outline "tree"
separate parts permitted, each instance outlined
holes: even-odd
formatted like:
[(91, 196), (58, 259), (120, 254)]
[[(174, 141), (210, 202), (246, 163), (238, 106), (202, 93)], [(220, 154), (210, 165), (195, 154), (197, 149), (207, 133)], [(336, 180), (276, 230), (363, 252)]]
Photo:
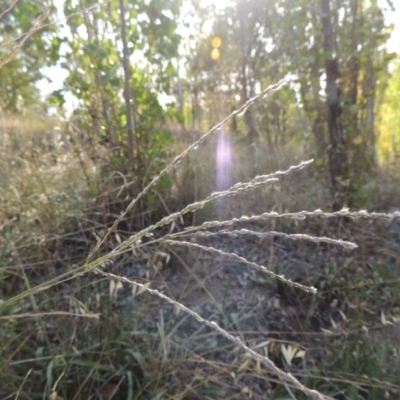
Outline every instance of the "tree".
[[(54, 65), (58, 59), (58, 53), (61, 41), (57, 36), (57, 28), (55, 24), (43, 28), (31, 35), (24, 44), (22, 51), (17, 51), (7, 63), (2, 67), (0, 77), (0, 93), (1, 91), (0, 108), (11, 111), (17, 111), (18, 105), (22, 101), (27, 108), (38, 104), (39, 91), (35, 84), (45, 77), (41, 71), (41, 67)], [(4, 10), (11, 8), (0, 20), (0, 61), (3, 61), (18, 43), (24, 40), (26, 35), (35, 24), (36, 20), (49, 8), (50, 13), (45, 22), (49, 24), (54, 18), (55, 8), (51, 1), (33, 0), (14, 2), (10, 0), (5, 5)]]
[[(218, 79), (213, 90), (220, 88), (228, 93), (231, 87), (242, 92), (242, 101), (272, 81), (276, 81), (288, 74), (292, 82), (291, 88), (295, 93), (296, 105), (308, 119), (310, 130), (314, 140), (314, 154), (317, 164), (329, 172), (334, 208), (345, 206), (358, 207), (365, 206), (366, 200), (364, 186), (375, 172), (376, 158), (374, 123), (376, 89), (378, 80), (384, 79), (390, 57), (386, 55), (384, 47), (389, 35), (384, 23), (383, 13), (377, 1), (355, 0), (332, 1), (322, 0), (284, 0), (260, 2), (256, 0), (239, 0), (237, 9), (233, 6), (216, 15), (212, 36), (221, 36), (224, 44), (220, 59), (206, 71), (217, 75)], [(271, 142), (270, 134), (273, 130), (260, 123), (266, 112), (264, 108), (261, 113), (255, 111), (255, 117), (246, 119), (249, 133), (257, 130)], [(202, 63), (195, 63), (197, 68)]]
[[(163, 165), (167, 156), (165, 147), (171, 143), (171, 134), (163, 127), (167, 117), (175, 118), (179, 117), (172, 105), (164, 109), (159, 102), (159, 93), (169, 94), (171, 90), (171, 79), (177, 74), (173, 65), (178, 50), (179, 36), (175, 33), (177, 16), (180, 10), (179, 2), (164, 0), (146, 2), (136, 1), (113, 3), (94, 8), (89, 12), (67, 19), (72, 36), (68, 43), (71, 49), (62, 65), (70, 72), (65, 86), (80, 100), (81, 107), (74, 114), (79, 115), (83, 130), (91, 143), (107, 144), (113, 154), (112, 163), (122, 172), (126, 172), (135, 177), (140, 189)], [(65, 5), (65, 13), (70, 14), (97, 4), (91, 0), (80, 1), (79, 6), (71, 0), (66, 0)]]
[[(317, 145), (318, 155), (323, 161), (329, 154), (327, 166), (330, 172), (334, 207), (339, 208), (346, 205), (358, 208), (364, 206), (367, 200), (364, 189), (365, 185), (374, 174), (376, 157), (374, 123), (376, 87), (377, 81), (384, 79), (390, 57), (387, 57), (384, 46), (389, 36), (384, 24), (383, 12), (376, 1), (352, 0), (337, 2), (322, 0), (320, 5), (316, 2), (305, 2), (296, 0), (297, 8), (291, 0), (286, 2), (292, 13), (290, 25), (296, 31), (288, 36), (283, 31), (283, 47), (298, 68), (297, 75), (301, 86), (302, 102), (306, 106), (306, 99), (311, 99), (312, 106), (310, 115), (319, 131), (313, 130)], [(327, 89), (327, 95), (336, 93), (336, 112), (332, 108), (322, 112), (321, 101), (327, 101), (332, 104), (333, 99), (323, 99), (323, 89)], [(331, 25), (330, 48), (326, 52), (328, 18)], [(335, 112), (335, 121), (337, 135), (332, 135), (332, 117)], [(288, 48), (290, 41), (297, 50), (296, 54)], [(301, 28), (308, 33), (305, 42), (301, 34)]]
[[(220, 111), (221, 115), (214, 116), (213, 123), (237, 106), (244, 103), (258, 92), (261, 88), (282, 78), (289, 71), (276, 61), (274, 43), (275, 33), (274, 28), (281, 18), (273, 7), (267, 2), (237, 0), (224, 9), (211, 9), (209, 13), (215, 16), (212, 31), (208, 36), (200, 36), (196, 50), (189, 57), (188, 66), (189, 93), (195, 92), (197, 98), (201, 98), (203, 107), (207, 108), (206, 115)], [(294, 99), (292, 88), (284, 90), (276, 94), (267, 107), (260, 104), (247, 110), (244, 116), (244, 122), (246, 126), (246, 135), (250, 143), (265, 137), (271, 145), (278, 142), (283, 142), (291, 136), (283, 126), (277, 127), (270, 122), (274, 119), (277, 123), (278, 114), (283, 118), (279, 122), (287, 122), (287, 118), (283, 116), (286, 110), (293, 110), (294, 106), (285, 100)], [(222, 42), (217, 60), (212, 60), (212, 41), (217, 38)], [(270, 106), (275, 111), (266, 118)], [(210, 15), (204, 17), (204, 22), (210, 19)], [(209, 103), (209, 99), (215, 99), (215, 104)]]
[(343, 202), (346, 193), (344, 189), (344, 185), (340, 185), (348, 171), (347, 159), (345, 149), (345, 136), (343, 126), (341, 121), (342, 109), (340, 95), (341, 90), (337, 82), (339, 78), (339, 70), (338, 61), (334, 54), (334, 42), (330, 0), (321, 0), (322, 21), (324, 42), (323, 46), (325, 54), (326, 91), (327, 105), (327, 121), (330, 145), (328, 153), (329, 157), (329, 164), (331, 183), (334, 199), (334, 209), (339, 209)]
[(400, 61), (398, 57), (395, 63), (394, 63), (392, 72), (385, 88), (383, 88), (383, 98), (379, 106), (379, 111), (377, 119), (378, 134), (377, 145), (377, 150), (380, 161), (383, 164), (399, 161), (400, 149), (400, 115), (398, 111), (400, 102)]

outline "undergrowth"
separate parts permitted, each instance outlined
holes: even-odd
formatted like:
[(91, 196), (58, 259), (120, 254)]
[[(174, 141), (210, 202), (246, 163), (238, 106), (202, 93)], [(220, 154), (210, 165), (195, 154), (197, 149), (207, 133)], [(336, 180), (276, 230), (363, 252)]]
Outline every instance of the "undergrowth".
[[(168, 174), (172, 174), (187, 156), (192, 157), (209, 137), (220, 132), (233, 117), (240, 117), (250, 107), (287, 83), (281, 81), (252, 98), (179, 154), (132, 199), (132, 183), (124, 176), (78, 151), (70, 151), (51, 120), (26, 127), (2, 116), (0, 239), (0, 394), (2, 399), (232, 399), (259, 398), (368, 399), (397, 398), (400, 389), (398, 385), (400, 350), (398, 343), (400, 316), (398, 242), (385, 234), (384, 223), (395, 223), (400, 217), (400, 211), (384, 212), (350, 211), (325, 212), (321, 210), (292, 212), (291, 207), (298, 207), (298, 192), (314, 198), (313, 185), (304, 178), (285, 186), (285, 179), (302, 173), (313, 161), (299, 162), (272, 173), (247, 177), (228, 187), (205, 195), (199, 189), (204, 176), (212, 174), (192, 163), (174, 178), (178, 197), (188, 181), (193, 186), (194, 198), (182, 198), (183, 209), (171, 209), (156, 187)], [(293, 325), (289, 331), (276, 319), (266, 332), (247, 332), (242, 323), (247, 315), (265, 304), (265, 298), (245, 314), (238, 304), (226, 302), (229, 290), (225, 288), (220, 302), (205, 282), (214, 273), (223, 281), (226, 271), (208, 271), (205, 279), (196, 275), (186, 256), (193, 253), (210, 254), (211, 260), (228, 259), (230, 263), (250, 266), (264, 278), (255, 275), (261, 293), (269, 290), (268, 314), (292, 312)], [(216, 238), (253, 237), (259, 245), (268, 243), (271, 249), (285, 241), (315, 246), (313, 251), (336, 248), (348, 250), (347, 259), (337, 252), (320, 271), (297, 272), (288, 277), (272, 254), (266, 266), (249, 256), (196, 242), (198, 238)], [(204, 217), (184, 229), (185, 218), (214, 204), (220, 204), (234, 196), (246, 200), (247, 210), (232, 207), (226, 217), (209, 221)], [(168, 281), (161, 272), (173, 254), (190, 278), (182, 293), (174, 293), (174, 281)], [(195, 287), (216, 300), (206, 316), (195, 305), (185, 306), (185, 296)], [(44, 14), (12, 52), (16, 52), (41, 25)], [(161, 217), (156, 221), (144, 210), (149, 201)], [(129, 266), (143, 263), (143, 272), (136, 276), (129, 275)], [(297, 199), (290, 204), (285, 195), (291, 190)], [(273, 206), (259, 201), (272, 194)], [(254, 154), (261, 171), (263, 156)], [(354, 228), (366, 223), (361, 234)], [(303, 227), (308, 233), (294, 233)], [(383, 232), (372, 233), (380, 226)], [(191, 178), (199, 172), (198, 181)], [(335, 239), (338, 230), (342, 238)]]
[[(271, 185), (309, 165), (311, 160), (269, 175), (259, 175), (249, 181), (232, 185), (229, 189), (213, 193), (202, 200), (192, 202), (179, 211), (169, 213), (157, 222), (133, 234), (118, 228), (140, 199), (144, 197), (160, 178), (227, 123), (233, 115), (239, 115), (252, 104), (283, 85), (283, 81), (270, 87), (225, 119), (173, 160), (126, 208), (108, 229), (94, 213), (89, 220), (84, 221), (96, 207), (90, 199), (90, 188), (76, 189), (86, 178), (70, 165), (66, 167), (42, 157), (39, 165), (34, 156), (29, 165), (37, 165), (34, 169), (20, 165), (14, 171), (11, 158), (4, 157), (3, 167), (7, 180), (1, 184), (11, 193), (2, 212), (3, 226), (1, 268), (2, 273), (1, 336), (2, 340), (1, 389), (2, 398), (49, 398), (54, 399), (109, 398), (258, 398), (253, 381), (269, 396), (275, 398), (303, 398), (299, 393), (312, 398), (390, 398), (398, 388), (394, 377), (398, 370), (397, 349), (389, 338), (399, 321), (398, 279), (383, 268), (367, 272), (357, 260), (344, 266), (331, 264), (320, 274), (298, 277), (294, 280), (237, 254), (196, 243), (194, 237), (230, 236), (252, 236), (262, 240), (275, 239), (311, 242), (318, 246), (338, 246), (354, 252), (358, 245), (351, 241), (316, 235), (243, 229), (240, 224), (288, 220), (298, 225), (311, 218), (326, 220), (349, 218), (355, 220), (392, 221), (399, 217), (399, 212), (386, 213), (351, 212), (345, 209), (338, 212), (309, 211), (291, 212), (280, 210), (201, 223), (181, 230), (163, 228), (175, 224), (187, 214), (195, 212), (214, 202)], [(222, 325), (206, 318), (169, 295), (167, 290), (155, 283), (148, 272), (141, 278), (128, 278), (118, 266), (130, 254), (150, 255), (163, 246), (198, 250), (247, 264), (279, 283), (275, 292), (306, 306), (309, 320), (318, 317), (319, 331), (311, 342), (296, 343), (273, 337), (262, 346), (249, 342), (235, 327), (238, 322), (228, 313)], [(173, 338), (177, 328), (182, 322), (181, 311), (199, 323), (199, 331), (186, 339), (192, 342), (224, 338), (219, 351), (226, 347), (233, 357), (225, 362), (210, 359), (203, 346), (193, 350)], [(399, 259), (388, 253), (386, 260), (396, 264)], [(165, 314), (165, 304), (176, 311)], [(28, 160), (24, 149), (20, 158)], [(89, 249), (94, 239), (97, 246)], [(162, 302), (154, 302), (154, 296)], [(4, 146), (6, 156), (9, 148)]]

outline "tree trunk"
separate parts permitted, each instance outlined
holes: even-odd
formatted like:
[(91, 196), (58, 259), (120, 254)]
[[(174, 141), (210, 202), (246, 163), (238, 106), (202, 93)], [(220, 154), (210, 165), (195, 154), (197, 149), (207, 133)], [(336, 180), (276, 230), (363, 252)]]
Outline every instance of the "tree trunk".
[(332, 192), (333, 196), (333, 208), (337, 210), (344, 206), (346, 200), (347, 172), (347, 160), (343, 127), (340, 120), (342, 110), (340, 102), (340, 89), (337, 80), (339, 77), (339, 72), (338, 63), (333, 51), (334, 47), (333, 32), (330, 11), (330, 0), (321, 0), (324, 44), (326, 81), (327, 111), (329, 138), (330, 143), (329, 150), (329, 166)]
[[(110, 115), (110, 105), (109, 100), (106, 94), (99, 70), (96, 68), (92, 70), (94, 70), (94, 75), (95, 81), (98, 87), (100, 92), (102, 108), (103, 112), (103, 117), (105, 121), (106, 130), (107, 134), (107, 139), (109, 143), (109, 148), (111, 148), (113, 153), (115, 153), (117, 149), (118, 145), (115, 135), (113, 124)], [(100, 36), (98, 30), (98, 23), (93, 15), (93, 20), (92, 27), (87, 13), (83, 13), (83, 16), (87, 34), (90, 43), (95, 43), (100, 49), (101, 43)], [(99, 135), (101, 131), (99, 124), (95, 128), (94, 134), (98, 137), (95, 139), (100, 140)], [(83, 10), (85, 7), (83, 2), (80, 3)], [(97, 108), (97, 104), (95, 104), (96, 110)], [(100, 123), (100, 122), (97, 118), (97, 122)]]
[[(247, 58), (245, 40), (245, 29), (244, 25), (245, 11), (245, 2), (242, 0), (237, 0), (237, 13), (239, 21), (240, 35), (240, 45), (242, 53), (241, 56), (241, 74), (242, 96), (242, 105), (249, 100), (248, 87), (247, 73), (246, 69), (247, 65)], [(254, 111), (254, 109), (250, 108), (245, 112), (244, 119), (245, 123), (248, 129), (248, 136), (251, 143), (255, 142), (259, 139), (260, 135), (259, 131), (257, 127), (256, 118)]]
[(133, 114), (132, 109), (132, 100), (130, 92), (130, 74), (129, 55), (126, 37), (125, 9), (123, 0), (119, 0), (120, 8), (121, 34), (123, 46), (123, 58), (124, 80), (124, 96), (126, 107), (127, 126), (128, 146), (128, 154), (129, 166), (132, 173), (134, 169), (134, 132), (135, 126)]

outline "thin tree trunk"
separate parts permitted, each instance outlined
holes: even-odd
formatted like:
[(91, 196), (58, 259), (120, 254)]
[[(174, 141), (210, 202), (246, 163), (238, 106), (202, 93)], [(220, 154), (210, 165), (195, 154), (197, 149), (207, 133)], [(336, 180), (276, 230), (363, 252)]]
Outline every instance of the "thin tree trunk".
[[(307, 116), (311, 123), (311, 130), (314, 136), (316, 157), (319, 159), (318, 164), (326, 165), (327, 144), (326, 139), (326, 128), (325, 124), (326, 118), (325, 105), (320, 97), (320, 90), (319, 83), (311, 82), (313, 97), (312, 101), (308, 100), (306, 95), (308, 88), (305, 84), (301, 83), (300, 90), (301, 99)], [(315, 78), (319, 80), (319, 75), (314, 74)]]
[[(245, 40), (244, 17), (245, 19), (244, 0), (237, 0), (237, 13), (239, 21), (240, 33), (240, 44), (242, 53), (241, 56), (241, 73), (242, 95), (242, 103), (245, 103), (249, 99), (248, 88), (247, 74), (246, 67), (247, 58)], [(245, 112), (244, 119), (247, 127), (249, 131), (249, 135), (250, 141), (254, 143), (260, 137), (259, 131), (257, 128), (255, 115), (254, 113), (254, 109), (250, 108)]]
[(377, 80), (374, 68), (372, 56), (369, 61), (368, 68), (369, 78), (367, 82), (367, 109), (366, 124), (368, 136), (369, 150), (369, 156), (370, 156), (373, 169), (376, 169), (377, 165), (378, 165), (376, 153), (376, 146), (375, 123), (375, 106), (376, 88)]
[(127, 126), (128, 146), (128, 157), (130, 169), (132, 172), (134, 169), (134, 134), (135, 126), (133, 114), (132, 109), (132, 99), (130, 91), (130, 74), (129, 55), (126, 37), (126, 28), (125, 13), (124, 0), (119, 0), (120, 10), (121, 34), (122, 39), (123, 49), (123, 58), (124, 80), (124, 96), (126, 107)]
[[(103, 111), (103, 115), (106, 125), (107, 137), (109, 141), (109, 146), (114, 153), (117, 147), (117, 143), (114, 132), (114, 128), (110, 117), (109, 110), (110, 104), (104, 89), (104, 85), (102, 81), (101, 77), (97, 68), (94, 71), (94, 77), (97, 85), (100, 91), (102, 107)], [(84, 20), (89, 41), (90, 42), (96, 42), (96, 46), (100, 46), (99, 34), (96, 20), (93, 21), (93, 34), (92, 32), (88, 15), (87, 13), (83, 13)], [(100, 131), (96, 126), (95, 133), (98, 135)], [(84, 9), (84, 5), (81, 1), (81, 8)]]
[(333, 31), (330, 12), (330, 0), (321, 0), (322, 19), (323, 25), (324, 49), (326, 59), (325, 61), (326, 83), (328, 129), (330, 142), (329, 155), (329, 165), (334, 209), (339, 209), (345, 204), (346, 190), (345, 178), (347, 177), (347, 161), (343, 128), (340, 119), (342, 111), (340, 101), (340, 90), (337, 81), (339, 77), (338, 63), (334, 55), (334, 48)]

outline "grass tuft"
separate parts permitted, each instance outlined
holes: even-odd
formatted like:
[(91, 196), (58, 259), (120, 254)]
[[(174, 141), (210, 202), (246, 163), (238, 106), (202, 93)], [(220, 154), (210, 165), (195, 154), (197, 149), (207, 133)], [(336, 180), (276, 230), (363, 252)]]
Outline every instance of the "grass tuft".
[[(347, 398), (378, 398), (382, 393), (390, 395), (400, 388), (392, 378), (399, 364), (384, 365), (399, 350), (379, 341), (382, 326), (387, 333), (399, 323), (398, 311), (399, 299), (392, 296), (400, 286), (390, 274), (384, 279), (384, 268), (366, 274), (365, 265), (377, 262), (364, 254), (356, 255), (366, 240), (367, 234), (355, 241), (331, 238), (329, 234), (291, 233), (242, 228), (254, 223), (264, 224), (284, 220), (300, 225), (310, 220), (326, 222), (337, 219), (345, 234), (354, 225), (368, 221), (372, 223), (394, 223), (400, 219), (400, 212), (395, 210), (390, 213), (342, 210), (336, 212), (312, 211), (289, 212), (282, 210), (206, 222), (177, 231), (167, 229), (185, 216), (224, 199), (275, 186), (291, 174), (296, 174), (311, 164), (312, 159), (271, 174), (260, 175), (193, 202), (135, 233), (117, 229), (135, 206), (154, 186), (164, 173), (168, 173), (188, 155), (235, 116), (240, 116), (247, 108), (283, 86), (285, 80), (271, 86), (235, 111), (177, 156), (125, 209), (110, 226), (95, 213), (110, 204), (95, 205), (104, 182), (98, 180), (99, 190), (92, 190), (80, 162), (63, 164), (61, 160), (66, 154), (61, 151), (57, 159), (29, 157), (28, 148), (17, 149), (9, 142), (3, 146), (4, 155), (2, 188), (7, 189), (7, 203), (2, 211), (3, 248), (0, 260), (1, 271), (0, 335), (2, 339), (0, 380), (6, 384), (0, 391), (2, 398), (50, 398), (54, 399), (123, 398), (133, 399), (156, 398), (261, 398), (267, 392), (278, 399), (285, 395), (318, 399)], [(218, 311), (206, 316), (176, 297), (154, 255), (166, 255), (164, 248), (183, 249), (185, 253), (211, 253), (218, 259), (249, 266), (273, 279), (276, 284), (276, 295), (267, 307), (270, 313), (283, 313), (283, 304), (294, 314), (295, 326), (286, 335), (280, 325), (276, 337), (265, 341), (265, 332), (242, 332), (238, 309), (227, 302), (214, 300)], [(340, 265), (345, 258), (332, 250), (333, 258), (323, 271), (286, 278), (271, 253), (267, 267), (250, 257), (223, 250), (216, 246), (199, 244), (196, 239), (213, 239), (225, 236), (230, 240), (252, 237), (261, 240), (288, 241), (316, 246), (317, 250), (337, 246), (351, 251), (347, 265)], [(184, 340), (173, 339), (188, 318), (194, 319), (196, 331)], [(185, 269), (197, 288), (207, 291), (204, 280), (196, 275), (192, 265)], [(144, 274), (130, 276), (128, 265), (144, 263)], [(197, 346), (202, 340), (218, 351), (211, 352)], [(299, 344), (299, 337), (307, 334), (313, 339)], [(392, 265), (397, 265), (399, 258), (390, 253)], [(377, 298), (382, 309), (373, 308)], [(220, 280), (224, 279), (224, 271), (218, 271)], [(55, 152), (52, 146), (48, 152), (49, 157)], [(16, 168), (11, 161), (15, 158), (18, 162)], [(258, 384), (261, 394), (254, 393)], [(309, 331), (311, 325), (317, 326), (313, 332)], [(261, 307), (259, 302), (252, 312)]]

